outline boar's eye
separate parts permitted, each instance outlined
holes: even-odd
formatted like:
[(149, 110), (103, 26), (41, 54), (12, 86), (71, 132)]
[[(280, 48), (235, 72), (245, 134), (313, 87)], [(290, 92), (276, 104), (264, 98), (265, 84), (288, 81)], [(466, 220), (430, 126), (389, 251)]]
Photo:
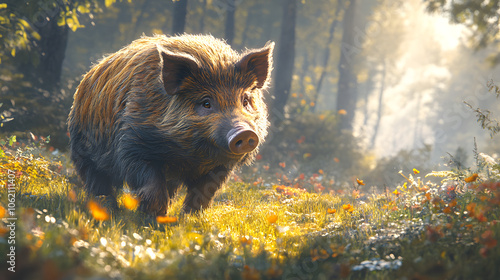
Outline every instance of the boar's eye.
[(244, 101), (242, 102), (244, 107), (247, 107), (249, 105), (249, 101), (248, 97), (246, 97), (242, 100)]
[(214, 109), (216, 109), (216, 105), (215, 101), (208, 97), (206, 97), (196, 103), (195, 109), (197, 113), (201, 116), (206, 116), (214, 112)]
[(211, 104), (209, 100), (205, 100), (202, 102), (202, 106), (207, 109), (210, 109), (211, 108)]

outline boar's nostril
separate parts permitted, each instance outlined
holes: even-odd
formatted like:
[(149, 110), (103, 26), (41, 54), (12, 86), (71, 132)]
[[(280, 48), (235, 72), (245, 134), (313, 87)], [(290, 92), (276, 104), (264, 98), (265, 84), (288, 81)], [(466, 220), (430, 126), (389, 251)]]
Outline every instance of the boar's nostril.
[(230, 130), (227, 136), (230, 151), (234, 154), (242, 154), (247, 153), (253, 151), (257, 147), (259, 140), (258, 136), (253, 130), (241, 127), (237, 127)]

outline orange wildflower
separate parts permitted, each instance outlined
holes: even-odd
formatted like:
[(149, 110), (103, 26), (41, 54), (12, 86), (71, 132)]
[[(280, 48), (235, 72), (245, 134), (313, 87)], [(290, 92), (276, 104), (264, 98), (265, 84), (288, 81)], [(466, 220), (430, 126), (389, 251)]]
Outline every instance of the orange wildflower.
[(328, 208), (327, 211), (328, 214), (335, 214), (336, 213), (336, 209), (334, 209)]
[(352, 213), (354, 211), (354, 207), (350, 204), (344, 204), (343, 206), (343, 210), (347, 211)]
[(359, 178), (356, 178), (356, 182), (359, 183), (357, 184), (362, 186), (366, 184), (362, 181), (364, 180), (360, 180)]
[(469, 213), (468, 215), (471, 217), (475, 216), (475, 213), (476, 203), (471, 203), (467, 205), (466, 208)]
[(108, 220), (110, 216), (109, 215), (107, 209), (96, 202), (92, 200), (90, 200), (87, 205), (87, 206), (91, 212), (91, 213), (95, 220), (102, 221)]
[(247, 245), (251, 245), (252, 243), (252, 237), (249, 237), (243, 236), (240, 238), (240, 242), (243, 246)]
[(134, 210), (138, 207), (140, 200), (135, 196), (131, 194), (127, 193), (123, 196), (122, 201), (125, 207), (126, 208), (130, 210)]
[(467, 183), (470, 183), (476, 181), (477, 177), (478, 179), (478, 175), (479, 174), (475, 173), (473, 174), (469, 177), (468, 177), (463, 180)]
[(68, 194), (68, 198), (71, 202), (75, 203), (77, 201), (77, 197), (76, 192), (72, 189), (70, 190), (69, 190)]
[(454, 199), (449, 203), (449, 207), (455, 207), (457, 205), (457, 201), (458, 200)]
[(172, 223), (177, 222), (177, 217), (161, 216), (157, 216), (156, 218), (157, 222), (161, 224)]
[(278, 219), (278, 216), (276, 214), (272, 213), (271, 214), (267, 216), (267, 221), (272, 224), (276, 223)]

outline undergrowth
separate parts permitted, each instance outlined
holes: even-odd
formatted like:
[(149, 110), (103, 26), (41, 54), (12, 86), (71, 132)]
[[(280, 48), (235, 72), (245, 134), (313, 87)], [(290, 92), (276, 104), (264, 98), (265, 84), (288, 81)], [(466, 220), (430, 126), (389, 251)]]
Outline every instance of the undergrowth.
[[(111, 212), (98, 200), (89, 200), (68, 174), (64, 157), (53, 161), (44, 152), (43, 147), (22, 146), (11, 141), (4, 141), (1, 154), (0, 177), (2, 188), (0, 203), (0, 253), (0, 279), (87, 279), (97, 277), (117, 279), (492, 279), (500, 279), (500, 251), (497, 241), (500, 237), (500, 166), (494, 158), (478, 153), (475, 168), (431, 172), (423, 176), (418, 169), (400, 171), (404, 183), (376, 193), (359, 178), (351, 188), (338, 189), (326, 188), (328, 174), (322, 170), (307, 176), (302, 173), (291, 179), (279, 173), (273, 183), (258, 176), (250, 183), (243, 183), (238, 175), (234, 175), (229, 184), (218, 193), (211, 207), (198, 214), (186, 215), (180, 212), (184, 192), (177, 195), (166, 217), (150, 217), (136, 210), (138, 201), (127, 190), (120, 192), (119, 209)], [(439, 179), (437, 184), (430, 181), (431, 177)]]

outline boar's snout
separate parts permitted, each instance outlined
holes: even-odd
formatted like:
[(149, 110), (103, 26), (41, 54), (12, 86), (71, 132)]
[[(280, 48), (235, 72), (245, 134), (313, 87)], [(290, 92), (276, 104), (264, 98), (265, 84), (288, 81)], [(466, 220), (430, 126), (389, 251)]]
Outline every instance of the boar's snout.
[(234, 154), (239, 154), (237, 155), (248, 153), (252, 151), (258, 146), (259, 142), (259, 138), (257, 134), (250, 128), (246, 126), (238, 126), (233, 128), (228, 132), (227, 137), (228, 142), (230, 151)]

